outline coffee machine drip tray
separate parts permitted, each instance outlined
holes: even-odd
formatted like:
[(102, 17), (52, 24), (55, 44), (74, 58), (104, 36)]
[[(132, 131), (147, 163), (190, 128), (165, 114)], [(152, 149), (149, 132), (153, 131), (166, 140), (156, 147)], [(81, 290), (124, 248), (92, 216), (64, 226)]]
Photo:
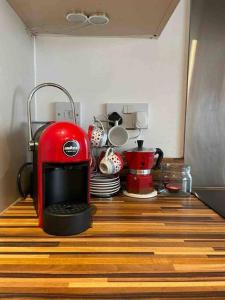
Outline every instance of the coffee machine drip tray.
[(59, 203), (53, 204), (47, 207), (46, 209), (48, 212), (49, 213), (59, 215), (69, 215), (79, 213), (89, 208), (89, 205), (85, 203), (79, 203), (77, 204), (69, 202), (61, 202)]
[(43, 214), (43, 228), (46, 233), (53, 235), (66, 236), (80, 233), (87, 229), (91, 226), (91, 209), (88, 203), (72, 203), (67, 201), (65, 202), (61, 202), (50, 205), (44, 209)]

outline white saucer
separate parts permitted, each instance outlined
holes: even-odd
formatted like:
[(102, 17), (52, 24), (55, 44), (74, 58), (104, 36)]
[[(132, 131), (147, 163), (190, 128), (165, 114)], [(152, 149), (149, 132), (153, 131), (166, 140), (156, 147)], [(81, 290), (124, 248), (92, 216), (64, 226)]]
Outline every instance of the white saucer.
[(109, 192), (114, 191), (120, 188), (120, 186), (117, 186), (113, 188), (108, 187), (103, 189), (100, 189), (93, 187), (90, 188), (90, 191), (107, 192), (105, 191)]
[(120, 187), (120, 183), (119, 183), (115, 185), (102, 185), (100, 186), (96, 185), (92, 185), (91, 183), (90, 188), (92, 189), (96, 189), (100, 190), (107, 189), (114, 189), (118, 187)]
[(101, 184), (99, 185), (104, 184), (109, 184), (107, 185), (118, 183), (120, 182), (120, 180), (108, 181), (97, 181), (91, 180), (89, 181), (93, 184)]
[(91, 187), (91, 193), (97, 193), (102, 194), (107, 193), (105, 194), (114, 193), (120, 190), (120, 186), (118, 187), (117, 187), (113, 189), (92, 189)]
[(120, 180), (112, 182), (92, 182), (91, 180), (91, 185), (102, 186), (109, 185), (107, 186), (120, 184)]
[(118, 176), (112, 175), (104, 176), (106, 175), (101, 174), (99, 175), (95, 175), (90, 179), (92, 183), (93, 182), (104, 183), (109, 182), (107, 183), (112, 182), (118, 181), (120, 180)]
[(112, 194), (117, 193), (120, 189), (119, 187), (119, 189), (108, 191), (101, 191), (91, 190), (90, 193), (93, 194), (102, 194), (100, 195), (108, 194)]

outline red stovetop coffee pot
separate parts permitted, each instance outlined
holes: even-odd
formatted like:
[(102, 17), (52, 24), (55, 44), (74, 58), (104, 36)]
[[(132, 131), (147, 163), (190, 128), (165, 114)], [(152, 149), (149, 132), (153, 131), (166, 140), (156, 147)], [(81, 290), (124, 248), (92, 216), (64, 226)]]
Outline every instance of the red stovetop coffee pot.
[[(163, 153), (161, 149), (157, 148), (152, 148), (148, 149), (143, 147), (144, 140), (138, 140), (137, 143), (138, 143), (138, 147), (134, 149), (129, 150), (125, 152), (125, 156), (128, 164), (128, 168), (131, 170), (147, 170), (156, 169), (160, 168), (160, 165), (163, 158)], [(159, 155), (158, 156), (157, 160), (154, 166), (154, 159), (155, 155)]]
[[(137, 197), (140, 195), (141, 198), (146, 198), (150, 197), (156, 193), (151, 194), (154, 191), (153, 186), (153, 182), (152, 178), (151, 169), (156, 169), (160, 168), (160, 165), (163, 158), (163, 151), (158, 148), (153, 148), (147, 149), (143, 147), (143, 140), (137, 140), (138, 147), (134, 149), (127, 151), (124, 153), (127, 161), (129, 170), (126, 181), (126, 189), (125, 194), (132, 197)], [(156, 163), (154, 165), (154, 159), (157, 154), (158, 156)]]

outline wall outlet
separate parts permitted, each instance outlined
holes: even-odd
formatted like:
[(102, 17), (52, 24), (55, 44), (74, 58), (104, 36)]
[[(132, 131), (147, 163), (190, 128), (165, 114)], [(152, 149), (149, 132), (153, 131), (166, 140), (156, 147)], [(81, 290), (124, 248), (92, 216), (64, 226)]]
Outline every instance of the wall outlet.
[(139, 111), (135, 113), (135, 117), (134, 126), (138, 129), (147, 129), (148, 127), (148, 116), (147, 112), (143, 111)]
[[(55, 107), (55, 120), (60, 121), (69, 121), (73, 122), (73, 115), (71, 107), (71, 104), (68, 102), (56, 102), (54, 103)], [(80, 102), (75, 102), (75, 108), (76, 124), (80, 125), (81, 121), (80, 110)]]
[(148, 103), (107, 103), (106, 106), (106, 111), (107, 115), (108, 115), (113, 112), (117, 112), (122, 118), (124, 123), (121, 125), (127, 129), (132, 129), (134, 130), (138, 128), (141, 129), (148, 129), (149, 117), (148, 111), (149, 107), (148, 108)]

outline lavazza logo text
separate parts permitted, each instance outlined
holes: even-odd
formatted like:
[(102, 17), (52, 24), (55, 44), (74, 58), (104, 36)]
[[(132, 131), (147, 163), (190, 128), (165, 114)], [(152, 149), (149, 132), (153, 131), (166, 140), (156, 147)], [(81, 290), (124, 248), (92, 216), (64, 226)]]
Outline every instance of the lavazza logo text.
[(79, 141), (73, 140), (71, 140), (64, 143), (63, 147), (63, 151), (65, 155), (70, 156), (74, 156), (78, 153), (80, 146), (78, 142)]

